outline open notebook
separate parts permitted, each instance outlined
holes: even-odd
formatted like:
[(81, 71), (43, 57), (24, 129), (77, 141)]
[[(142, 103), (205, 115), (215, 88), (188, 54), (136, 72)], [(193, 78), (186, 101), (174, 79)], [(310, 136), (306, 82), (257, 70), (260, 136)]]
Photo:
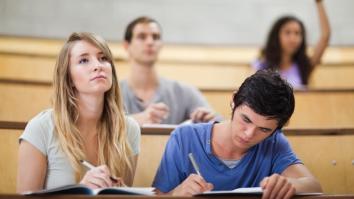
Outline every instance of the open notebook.
[(94, 195), (111, 194), (132, 195), (155, 195), (153, 187), (112, 187), (100, 189), (92, 189), (87, 187), (87, 186), (79, 184), (74, 184), (76, 185), (69, 185), (61, 187), (33, 192), (28, 192), (23, 194), (26, 195), (42, 195), (63, 194), (70, 194), (70, 195), (74, 194), (74, 195), (78, 194), (85, 195)]
[(263, 192), (261, 187), (252, 187), (248, 188), (239, 188), (232, 190), (213, 191), (209, 191), (198, 194), (196, 195), (204, 195), (202, 196), (209, 195), (234, 195), (241, 194), (239, 195), (248, 194), (262, 194), (262, 192)]
[[(263, 192), (261, 187), (248, 187), (246, 188), (239, 188), (232, 190), (214, 191), (209, 191), (198, 194), (195, 195), (197, 196), (208, 196), (227, 195), (261, 195)], [(323, 193), (297, 193), (294, 195), (320, 195)]]

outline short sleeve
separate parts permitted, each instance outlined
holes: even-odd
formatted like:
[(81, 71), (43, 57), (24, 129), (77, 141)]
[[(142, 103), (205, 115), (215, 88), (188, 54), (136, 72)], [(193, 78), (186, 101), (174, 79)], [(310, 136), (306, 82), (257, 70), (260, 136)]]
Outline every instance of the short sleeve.
[(180, 145), (179, 145), (176, 133), (180, 130), (177, 128), (171, 135), (169, 141), (168, 141), (161, 161), (153, 182), (152, 186), (158, 189), (162, 192), (167, 193), (174, 189), (176, 187), (187, 177), (183, 171), (183, 164), (184, 160), (182, 157)]
[(276, 141), (275, 152), (273, 162), (272, 173), (276, 173), (281, 174), (285, 169), (291, 165), (296, 164), (302, 164), (302, 162), (297, 158), (295, 154), (291, 148), (289, 143), (284, 134), (279, 132), (277, 136), (276, 137)]
[(50, 138), (50, 134), (54, 133), (52, 132), (48, 132), (52, 129), (48, 127), (51, 126), (51, 114), (47, 112), (42, 112), (29, 121), (22, 135), (20, 136), (19, 140), (20, 144), (22, 140), (24, 140), (30, 143), (42, 153), (46, 156), (48, 155), (48, 143)]
[(140, 148), (141, 132), (140, 127), (136, 121), (133, 118), (129, 117), (126, 116), (126, 131), (129, 143), (131, 147), (133, 154), (134, 155), (138, 155), (140, 152)]

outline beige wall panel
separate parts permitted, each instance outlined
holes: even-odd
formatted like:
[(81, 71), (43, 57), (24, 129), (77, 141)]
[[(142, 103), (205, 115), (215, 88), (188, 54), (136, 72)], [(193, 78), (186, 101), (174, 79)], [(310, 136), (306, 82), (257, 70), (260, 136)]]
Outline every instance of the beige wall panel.
[(1, 95), (0, 100), (0, 120), (11, 121), (27, 121), (33, 117), (41, 111), (47, 108), (51, 107), (51, 102), (52, 88), (49, 86), (37, 86), (22, 84), (10, 84), (0, 83), (0, 91)]

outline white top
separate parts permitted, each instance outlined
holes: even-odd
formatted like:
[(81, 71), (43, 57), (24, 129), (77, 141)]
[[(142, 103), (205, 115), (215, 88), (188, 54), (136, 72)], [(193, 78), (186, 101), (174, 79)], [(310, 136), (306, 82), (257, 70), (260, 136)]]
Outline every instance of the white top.
[[(30, 120), (27, 125), (22, 135), (20, 136), (19, 141), (25, 140), (31, 144), (35, 147), (42, 153), (46, 156), (47, 160), (47, 169), (46, 178), (45, 182), (44, 189), (48, 189), (76, 183), (76, 175), (74, 170), (71, 165), (69, 160), (65, 154), (61, 149), (58, 140), (54, 131), (53, 112), (51, 108), (40, 113)], [(137, 155), (140, 151), (140, 128), (137, 122), (133, 119), (129, 117), (126, 117), (126, 125), (128, 142), (132, 149), (133, 155)]]

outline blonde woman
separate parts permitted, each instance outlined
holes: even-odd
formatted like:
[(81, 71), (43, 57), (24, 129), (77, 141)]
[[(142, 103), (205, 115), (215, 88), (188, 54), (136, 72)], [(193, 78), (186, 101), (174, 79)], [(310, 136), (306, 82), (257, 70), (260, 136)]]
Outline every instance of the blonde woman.
[[(53, 88), (54, 86), (53, 109), (46, 110), (40, 113), (29, 122), (20, 138), (17, 186), (17, 192), (32, 191), (57, 187), (70, 184), (80, 183), (92, 188), (100, 188), (118, 185), (124, 183), (132, 186), (139, 151), (140, 137), (140, 130), (138, 125), (133, 119), (125, 117), (119, 87), (112, 55), (105, 41), (100, 37), (91, 33), (72, 33), (61, 50), (55, 66)], [(81, 164), (79, 160), (86, 160), (97, 167), (87, 171)], [(110, 176), (118, 176), (118, 182), (112, 182)]]

